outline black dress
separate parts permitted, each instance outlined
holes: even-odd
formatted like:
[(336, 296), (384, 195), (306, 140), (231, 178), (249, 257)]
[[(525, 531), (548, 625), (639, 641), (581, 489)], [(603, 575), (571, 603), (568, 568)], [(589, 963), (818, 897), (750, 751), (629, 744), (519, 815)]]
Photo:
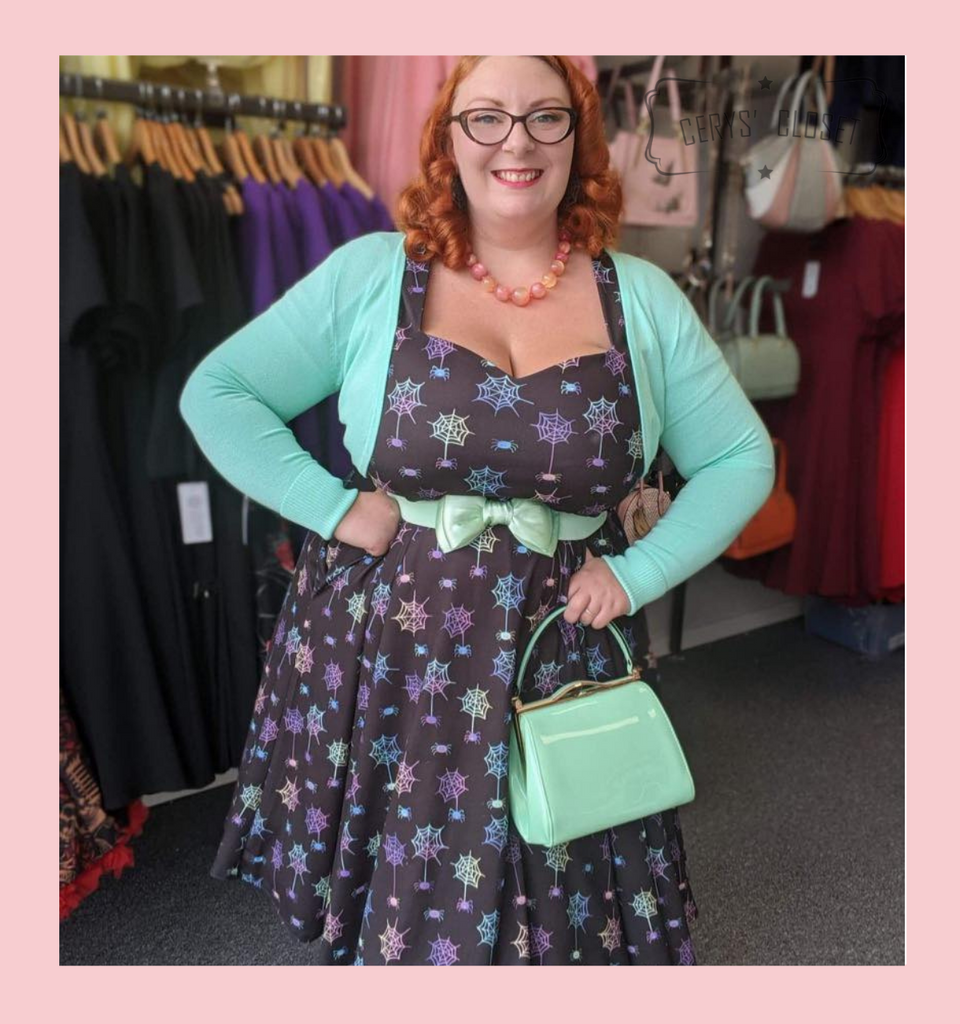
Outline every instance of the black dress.
[[(449, 493), (538, 497), (555, 508), (587, 515), (610, 510), (607, 522), (586, 541), (561, 541), (552, 558), (526, 550), (503, 525), (490, 527), (470, 545), (444, 554), (433, 530), (403, 522), (386, 555), (374, 558), (359, 548), (309, 535), (285, 601), (256, 701), (235, 792), (211, 875), (222, 879), (234, 875), (268, 894), (287, 928), (302, 941), (317, 940), (318, 961), (345, 964), (694, 964), (688, 924), (696, 916), (677, 813), (671, 810), (549, 848), (524, 843), (510, 822), (507, 762), (512, 714), (509, 701), (520, 658), (541, 618), (561, 602), (586, 553), (622, 552), (627, 545), (615, 508), (642, 473), (643, 445), (614, 263), (605, 251), (593, 266), (612, 348), (515, 379), (467, 348), (420, 331), (429, 266), (408, 261), (378, 438), (363, 489), (379, 486), (417, 500)], [(540, 638), (524, 678), (523, 699), (540, 697), (575, 679), (623, 675), (623, 658), (610, 632), (567, 623), (560, 617)], [(646, 678), (656, 684), (643, 611), (618, 621)]]
[(111, 209), (99, 184), (84, 177), (73, 163), (60, 168), (61, 337), (60, 342), (60, 507), (61, 511), (60, 590), (61, 685), (93, 761), (106, 809), (122, 808), (139, 795), (185, 782), (176, 739), (172, 736), (154, 635), (133, 550), (134, 542), (124, 496), (116, 480), (104, 418), (105, 398), (103, 339), (115, 312), (99, 242), (110, 248)]

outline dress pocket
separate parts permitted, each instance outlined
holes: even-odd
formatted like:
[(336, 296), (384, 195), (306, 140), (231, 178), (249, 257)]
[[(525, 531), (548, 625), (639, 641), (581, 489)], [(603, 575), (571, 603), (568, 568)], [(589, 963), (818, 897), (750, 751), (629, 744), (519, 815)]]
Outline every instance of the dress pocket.
[(313, 593), (314, 597), (328, 588), (338, 579), (349, 575), (351, 568), (360, 565), (370, 565), (384, 557), (371, 555), (363, 548), (337, 541), (325, 542), (322, 549), (317, 552), (315, 568)]

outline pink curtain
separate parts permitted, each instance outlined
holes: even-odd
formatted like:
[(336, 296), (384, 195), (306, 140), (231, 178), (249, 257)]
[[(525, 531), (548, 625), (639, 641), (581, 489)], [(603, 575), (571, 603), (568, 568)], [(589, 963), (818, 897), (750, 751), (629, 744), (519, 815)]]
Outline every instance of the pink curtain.
[[(399, 193), (417, 173), (421, 130), (439, 90), (459, 58), (455, 56), (346, 56), (344, 60), (339, 101), (347, 104), (349, 124), (342, 136), (355, 168), (376, 192), (394, 217)], [(570, 57), (594, 84), (598, 75), (593, 56)]]

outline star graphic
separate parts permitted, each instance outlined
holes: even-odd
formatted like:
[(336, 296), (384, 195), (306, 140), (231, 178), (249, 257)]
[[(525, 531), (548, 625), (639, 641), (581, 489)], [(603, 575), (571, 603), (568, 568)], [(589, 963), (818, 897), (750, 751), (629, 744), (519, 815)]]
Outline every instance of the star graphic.
[(759, 171), (761, 180), (765, 178), (767, 179), (771, 179), (772, 170), (765, 165)]
[(765, 75), (763, 79), (759, 80), (761, 88), (768, 90), (772, 84), (770, 80), (766, 76)]

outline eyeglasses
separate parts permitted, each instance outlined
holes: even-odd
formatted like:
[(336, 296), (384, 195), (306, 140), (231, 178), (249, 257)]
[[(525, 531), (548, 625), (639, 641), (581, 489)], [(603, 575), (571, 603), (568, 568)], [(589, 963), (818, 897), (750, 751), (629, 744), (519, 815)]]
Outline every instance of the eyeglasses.
[(577, 121), (577, 112), (574, 108), (553, 107), (534, 110), (524, 115), (517, 115), (495, 108), (482, 108), (465, 110), (458, 114), (445, 117), (442, 123), (447, 124), (458, 121), (468, 138), (482, 145), (497, 145), (506, 140), (517, 122), (522, 122), (528, 134), (534, 141), (546, 144), (555, 144), (564, 140), (573, 130)]

